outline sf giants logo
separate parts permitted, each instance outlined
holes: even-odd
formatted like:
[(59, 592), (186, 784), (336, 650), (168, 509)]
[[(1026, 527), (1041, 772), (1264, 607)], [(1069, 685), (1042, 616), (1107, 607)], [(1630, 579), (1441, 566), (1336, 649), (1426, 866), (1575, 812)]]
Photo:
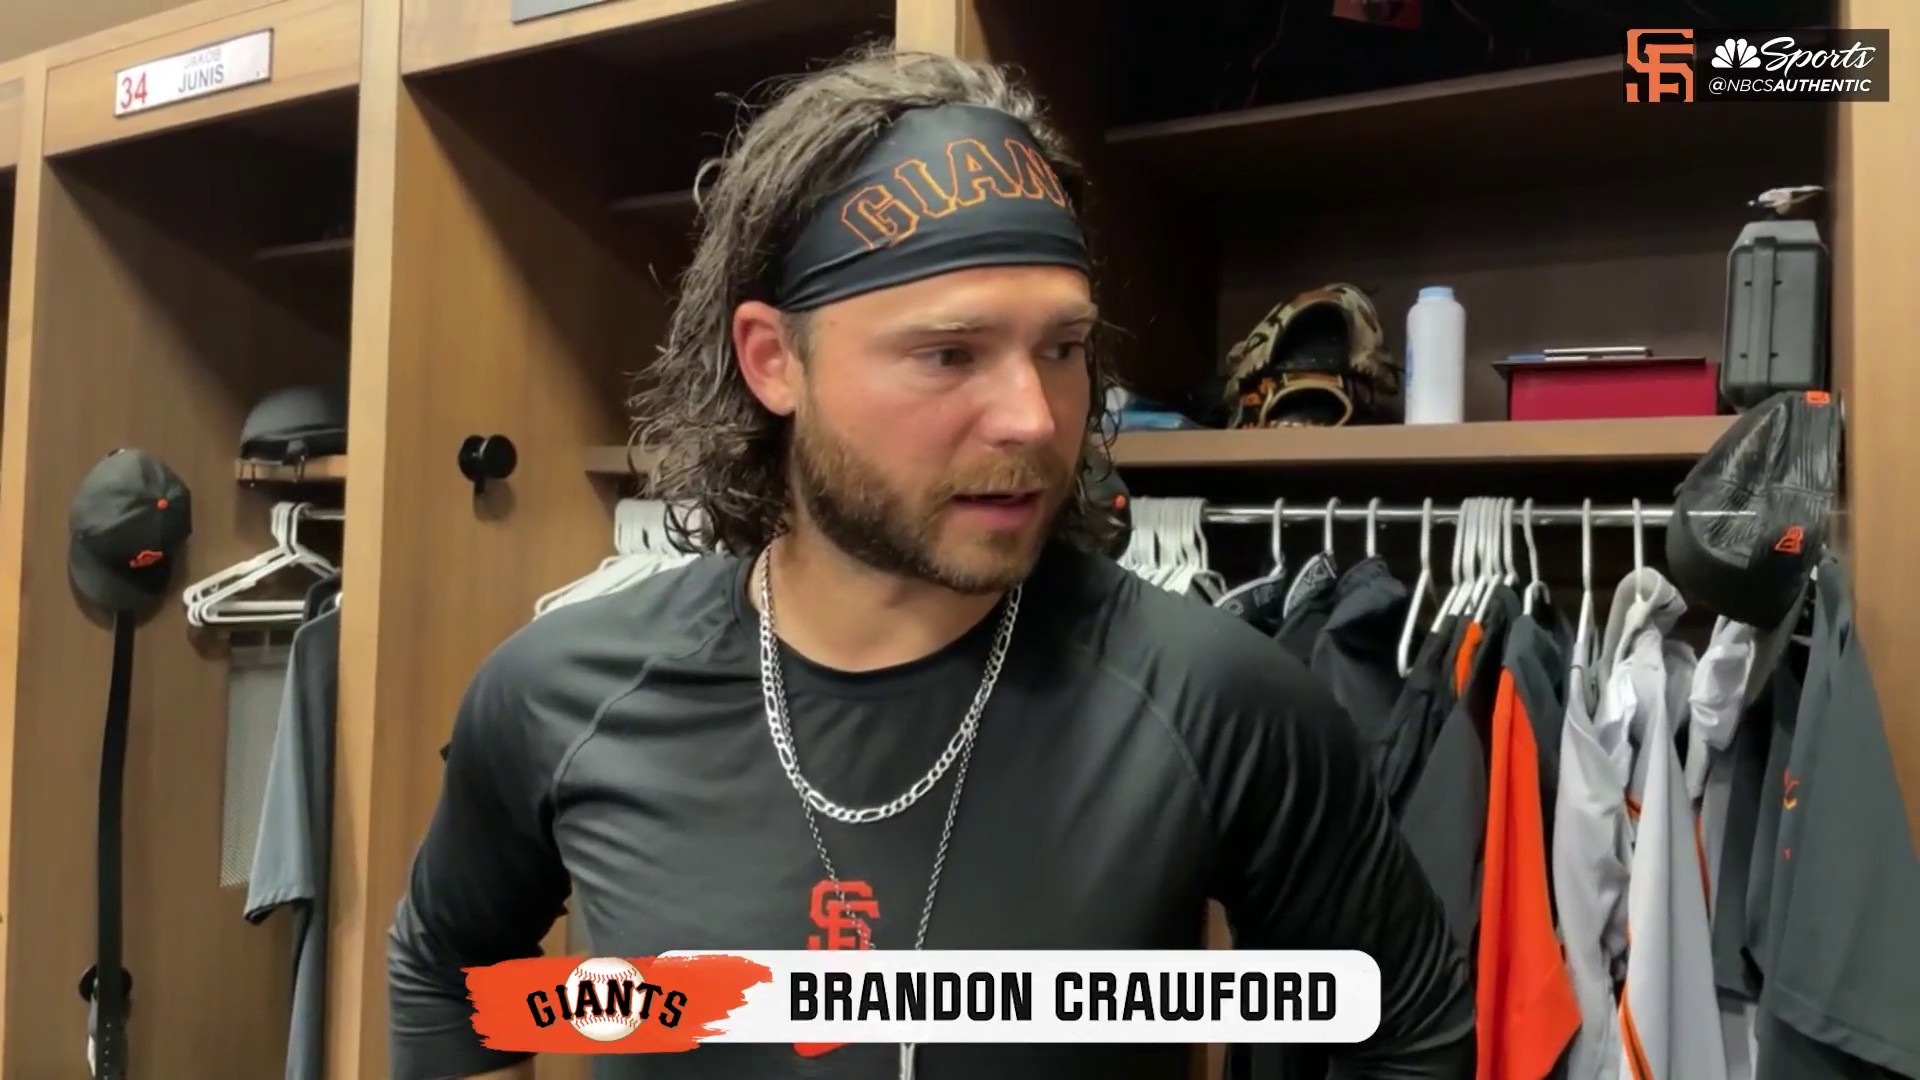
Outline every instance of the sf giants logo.
[(821, 932), (809, 936), (808, 949), (816, 950), (872, 949), (871, 922), (880, 919), (879, 905), (869, 884), (859, 881), (841, 882), (838, 896), (831, 880), (824, 880), (814, 885), (811, 896), (811, 919)]
[(841, 220), (870, 249), (897, 244), (911, 236), (924, 218), (942, 218), (989, 199), (1045, 199), (1063, 208), (1069, 204), (1060, 180), (1035, 147), (1009, 136), (1001, 148), (991, 148), (978, 138), (959, 138), (947, 144), (943, 158), (930, 161), (915, 157), (899, 163), (888, 180), (866, 186), (853, 194), (842, 207)]
[(1690, 29), (1631, 29), (1627, 31), (1625, 57), (1625, 89), (1627, 103), (1671, 101), (1690, 102), (1694, 101), (1694, 31)]

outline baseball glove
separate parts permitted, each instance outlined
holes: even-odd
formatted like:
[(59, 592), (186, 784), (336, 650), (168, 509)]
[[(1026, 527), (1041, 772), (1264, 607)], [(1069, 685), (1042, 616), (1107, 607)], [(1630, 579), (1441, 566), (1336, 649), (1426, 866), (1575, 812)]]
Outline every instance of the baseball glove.
[(1371, 300), (1356, 286), (1335, 283), (1299, 295), (1273, 308), (1226, 356), (1227, 376), (1223, 401), (1230, 427), (1332, 426), (1398, 420), (1402, 378), (1400, 365), (1385, 345), (1384, 334)]

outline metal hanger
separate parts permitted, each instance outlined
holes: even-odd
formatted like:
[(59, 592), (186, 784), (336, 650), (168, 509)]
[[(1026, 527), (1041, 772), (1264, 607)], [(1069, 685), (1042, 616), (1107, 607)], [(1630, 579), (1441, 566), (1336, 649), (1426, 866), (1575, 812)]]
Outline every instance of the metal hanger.
[(1283, 544), (1283, 529), (1285, 514), (1285, 498), (1278, 498), (1273, 502), (1270, 532), (1271, 569), (1263, 576), (1241, 584), (1228, 590), (1215, 602), (1215, 606), (1223, 606), (1262, 586), (1283, 585), (1286, 579), (1286, 562)]
[(1592, 636), (1595, 624), (1592, 582), (1592, 512), (1590, 499), (1583, 499), (1581, 507), (1581, 564), (1582, 598), (1578, 617), (1574, 647), (1574, 667), (1584, 669), (1592, 662)]
[(1421, 569), (1410, 596), (1407, 614), (1398, 644), (1397, 669), (1402, 678), (1410, 675), (1413, 631), (1416, 624), (1422, 595), (1433, 596), (1433, 576), (1431, 564), (1432, 499), (1426, 497), (1423, 501), (1420, 534), (1420, 557)]

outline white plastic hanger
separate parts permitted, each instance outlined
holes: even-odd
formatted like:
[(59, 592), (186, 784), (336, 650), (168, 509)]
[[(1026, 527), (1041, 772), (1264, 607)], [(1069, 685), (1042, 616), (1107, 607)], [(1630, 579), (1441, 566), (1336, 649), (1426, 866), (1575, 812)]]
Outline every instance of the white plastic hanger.
[[(654, 499), (623, 499), (616, 503), (613, 527), (615, 554), (603, 560), (592, 572), (537, 599), (535, 606), (535, 618), (566, 606), (618, 592), (671, 569), (686, 565), (698, 557), (698, 553), (682, 551), (675, 547), (668, 532), (670, 505)], [(689, 527), (699, 527), (699, 510), (687, 510)]]
[(1522, 505), (1522, 529), (1527, 555), (1529, 582), (1523, 598), (1523, 613), (1529, 617), (1533, 616), (1536, 593), (1542, 600), (1551, 600), (1545, 583), (1539, 574), (1539, 561), (1531, 515), (1534, 500), (1529, 496)]
[(1184, 555), (1180, 536), (1176, 504), (1170, 500), (1156, 499), (1153, 504), (1151, 531), (1154, 537), (1154, 556), (1150, 580), (1156, 587), (1171, 590), (1173, 582), (1179, 577), (1183, 566)]
[(1506, 567), (1503, 561), (1503, 541), (1506, 500), (1495, 498), (1489, 500), (1484, 533), (1486, 575), (1479, 603), (1476, 607), (1476, 621), (1482, 620), (1492, 597), (1502, 582)]
[(1471, 532), (1475, 508), (1478, 503), (1473, 499), (1466, 499), (1460, 505), (1454, 521), (1451, 563), (1450, 586), (1429, 628), (1429, 633), (1438, 632), (1445, 618), (1455, 613), (1466, 578), (1467, 567), (1466, 561), (1470, 545), (1465, 542), (1465, 535)]
[(1644, 576), (1642, 572), (1644, 565), (1644, 541), (1641, 500), (1636, 498), (1632, 500), (1633, 529), (1634, 589), (1636, 602), (1643, 602), (1648, 598), (1645, 592)]
[(1423, 594), (1438, 600), (1433, 594), (1433, 577), (1431, 563), (1432, 498), (1423, 498), (1420, 537), (1420, 555), (1421, 569), (1409, 599), (1407, 615), (1398, 644), (1397, 669), (1402, 678), (1407, 677), (1411, 671), (1413, 631), (1418, 619), (1421, 598)]
[(1180, 548), (1181, 560), (1174, 591), (1186, 593), (1201, 574), (1207, 573), (1205, 540), (1202, 529), (1203, 513), (1203, 499), (1182, 499), (1175, 507), (1173, 519)]
[(236, 599), (274, 575), (293, 568), (305, 569), (321, 579), (338, 573), (333, 564), (298, 541), (299, 522), (320, 517), (338, 519), (338, 511), (318, 511), (309, 504), (285, 502), (275, 505), (269, 524), (275, 544), (264, 552), (192, 585), (182, 593), (190, 626), (299, 623), (306, 616), (305, 597), (281, 600), (252, 600)]
[(1500, 504), (1500, 557), (1507, 565), (1507, 577), (1500, 578), (1500, 584), (1512, 588), (1521, 581), (1521, 567), (1513, 552), (1513, 500), (1509, 499)]
[(1494, 512), (1489, 516), (1488, 549), (1491, 571), (1475, 611), (1475, 621), (1484, 622), (1492, 601), (1501, 586), (1510, 587), (1518, 579), (1513, 560), (1512, 533), (1512, 517), (1513, 501), (1510, 497), (1494, 500)]
[(298, 538), (299, 522), (323, 517), (338, 520), (338, 512), (317, 510), (307, 503), (279, 503), (273, 509), (271, 528), (275, 542), (273, 548), (189, 586), (182, 594), (189, 624), (198, 627), (217, 625), (261, 625), (304, 621), (306, 614), (305, 597), (283, 600), (250, 600), (236, 599), (276, 574), (296, 568), (307, 571), (317, 578), (326, 578), (339, 572), (332, 562), (303, 545)]
[(1209, 554), (1204, 528), (1206, 503), (1204, 499), (1191, 499), (1186, 509), (1188, 532), (1197, 555), (1197, 567), (1191, 576), (1191, 585), (1199, 591), (1201, 597), (1212, 604), (1227, 591), (1224, 576), (1210, 567)]
[(1377, 547), (1378, 513), (1382, 500), (1378, 497), (1374, 497), (1369, 500), (1367, 511), (1365, 550), (1367, 559), (1377, 558)]
[(1465, 605), (1465, 611), (1473, 621), (1478, 621), (1483, 604), (1499, 574), (1497, 542), (1494, 531), (1499, 499), (1488, 498), (1480, 500), (1480, 509), (1476, 519), (1476, 552), (1478, 577)]
[(248, 559), (225, 568), (187, 587), (182, 593), (182, 601), (191, 610), (203, 598), (229, 582), (242, 578), (280, 558), (282, 554), (282, 541), (289, 531), (288, 519), (293, 503), (279, 501), (270, 509), (270, 534), (274, 542), (268, 549)]
[(1147, 530), (1150, 541), (1148, 548), (1147, 580), (1155, 586), (1163, 589), (1171, 577), (1177, 554), (1170, 542), (1167, 523), (1169, 506), (1162, 499), (1149, 499), (1148, 503)]
[(1152, 527), (1157, 511), (1157, 502), (1150, 498), (1135, 497), (1129, 501), (1130, 530), (1127, 547), (1117, 561), (1122, 568), (1145, 578), (1153, 563), (1153, 548), (1155, 540)]
[(1475, 556), (1478, 573), (1473, 586), (1463, 606), (1470, 620), (1478, 620), (1483, 598), (1487, 596), (1498, 574), (1497, 557), (1498, 550), (1493, 531), (1498, 505), (1498, 499), (1479, 499), (1479, 510), (1476, 516)]

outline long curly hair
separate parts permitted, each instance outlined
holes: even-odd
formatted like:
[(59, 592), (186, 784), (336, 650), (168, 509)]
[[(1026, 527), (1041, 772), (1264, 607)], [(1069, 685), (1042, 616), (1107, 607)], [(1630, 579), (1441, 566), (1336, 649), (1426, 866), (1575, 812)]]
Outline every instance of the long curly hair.
[[(732, 314), (741, 301), (770, 299), (768, 281), (793, 233), (857, 163), (893, 118), (910, 109), (959, 102), (1000, 109), (1024, 122), (1077, 207), (1086, 191), (1083, 171), (1032, 95), (1006, 68), (929, 53), (907, 52), (876, 44), (861, 49), (828, 68), (776, 84), (772, 103), (735, 132), (723, 157), (703, 165), (698, 184), (700, 230), (658, 358), (636, 375), (628, 404), (634, 421), (629, 445), (651, 463), (643, 489), (671, 506), (669, 533), (682, 550), (755, 554), (787, 527), (792, 501), (787, 472), (792, 421), (767, 411), (750, 391), (739, 369), (731, 334)], [(1095, 548), (1116, 534), (1118, 519), (1088, 498), (1086, 469), (1062, 514), (1058, 534)], [(1090, 462), (1106, 463), (1102, 419), (1110, 376), (1101, 358), (1102, 326), (1088, 348), (1092, 393), (1087, 424)], [(795, 343), (806, 340), (804, 316), (789, 316), (786, 328)]]

